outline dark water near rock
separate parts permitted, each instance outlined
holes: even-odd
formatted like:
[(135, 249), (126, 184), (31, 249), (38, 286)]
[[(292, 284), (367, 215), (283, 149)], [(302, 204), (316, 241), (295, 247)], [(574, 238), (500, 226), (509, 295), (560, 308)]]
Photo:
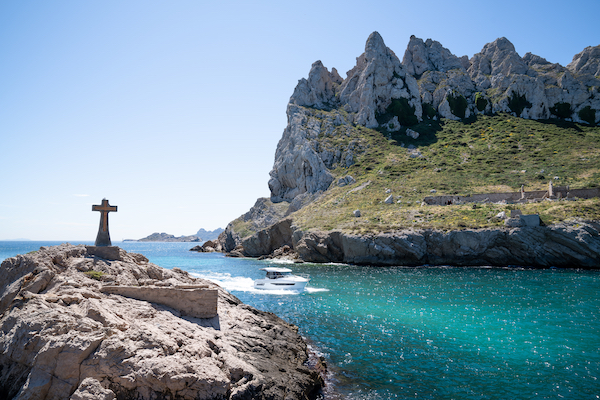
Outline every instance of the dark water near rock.
[[(253, 289), (252, 280), (263, 276), (258, 269), (267, 265), (266, 261), (226, 258), (219, 254), (201, 254), (187, 251), (194, 243), (145, 243), (125, 242), (116, 244), (127, 250), (144, 254), (153, 262), (166, 268), (179, 267), (198, 276), (214, 280), (245, 302), (260, 309), (273, 312), (299, 326), (301, 334), (310, 340), (316, 350), (324, 354), (333, 373), (328, 397), (350, 399), (558, 399), (583, 399), (600, 398), (600, 272), (550, 269), (538, 270), (511, 268), (383, 268), (337, 265), (293, 264), (294, 272), (311, 274), (310, 288), (305, 293), (266, 292)], [(0, 259), (38, 249), (40, 245), (59, 244), (50, 242), (0, 242)]]

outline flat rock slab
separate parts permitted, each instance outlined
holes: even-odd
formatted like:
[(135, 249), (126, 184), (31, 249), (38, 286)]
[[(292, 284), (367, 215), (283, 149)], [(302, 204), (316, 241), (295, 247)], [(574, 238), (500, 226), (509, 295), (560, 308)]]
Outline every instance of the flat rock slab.
[(217, 306), (218, 302), (218, 289), (208, 289), (206, 284), (198, 287), (191, 286), (175, 287), (145, 286), (104, 286), (99, 290), (104, 293), (115, 294), (136, 299), (164, 305), (179, 311), (184, 315), (197, 318), (211, 318), (217, 316), (218, 312)]

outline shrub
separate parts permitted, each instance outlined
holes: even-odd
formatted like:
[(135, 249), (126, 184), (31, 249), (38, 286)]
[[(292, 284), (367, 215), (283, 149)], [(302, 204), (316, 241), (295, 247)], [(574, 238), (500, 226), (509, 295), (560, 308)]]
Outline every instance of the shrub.
[(101, 280), (101, 277), (105, 274), (103, 273), (104, 272), (91, 270), (84, 273), (87, 275), (91, 278), (97, 280)]
[(447, 99), (449, 103), (452, 114), (459, 118), (464, 119), (466, 114), (466, 110), (468, 105), (467, 100), (461, 94), (453, 92), (448, 95)]
[(573, 111), (570, 104), (568, 103), (562, 102), (558, 102), (560, 103), (557, 103), (553, 106), (549, 108), (549, 111), (554, 115), (561, 119), (571, 118)]
[(380, 125), (389, 122), (394, 116), (398, 117), (399, 123), (404, 126), (409, 126), (414, 125), (418, 123), (418, 119), (415, 114), (415, 107), (410, 105), (407, 98), (401, 98), (397, 99), (393, 98), (391, 103), (383, 114), (377, 114), (376, 117), (377, 120)]
[(488, 104), (488, 100), (484, 98), (481, 92), (477, 92), (475, 97), (475, 101), (477, 109), (481, 112), (483, 112), (486, 108)]
[(590, 106), (586, 106), (578, 112), (579, 118), (584, 121), (591, 125), (595, 125), (596, 119), (596, 110), (591, 108)]
[(528, 102), (525, 95), (519, 96), (513, 91), (509, 98), (508, 107), (517, 115), (515, 116), (520, 116), (524, 109), (532, 107), (532, 103)]
[(429, 118), (427, 119), (432, 119), (437, 113), (434, 107), (429, 103), (423, 103), (423, 116)]

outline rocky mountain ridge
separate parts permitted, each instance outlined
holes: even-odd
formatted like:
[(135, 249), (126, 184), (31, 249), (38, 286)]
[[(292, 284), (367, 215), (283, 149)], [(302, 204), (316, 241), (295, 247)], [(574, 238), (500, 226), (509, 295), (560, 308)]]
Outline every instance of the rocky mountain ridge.
[[(274, 164), (269, 183), (272, 202), (292, 201), (295, 197), (304, 193), (314, 194), (327, 189), (334, 179), (331, 170), (338, 165), (352, 166), (356, 155), (362, 151), (359, 139), (352, 140), (350, 127), (361, 126), (392, 132), (399, 131), (424, 120), (443, 118), (458, 120), (479, 114), (510, 113), (518, 117), (533, 119), (566, 119), (595, 125), (600, 119), (600, 46), (586, 48), (566, 67), (550, 63), (541, 57), (528, 53), (522, 58), (508, 39), (502, 37), (486, 45), (468, 61), (467, 56), (457, 57), (436, 41), (411, 37), (402, 61), (385, 44), (378, 32), (373, 32), (367, 40), (364, 53), (357, 58), (356, 66), (348, 72), (346, 79), (342, 79), (335, 68), (330, 72), (319, 60), (312, 65), (307, 79), (301, 79), (295, 89), (287, 108), (288, 124), (277, 147)], [(315, 140), (333, 137), (332, 146), (325, 140)], [(340, 140), (346, 134), (349, 140)]]
[[(357, 182), (358, 186), (345, 194), (340, 191), (329, 199), (330, 216), (336, 215), (335, 205), (345, 202), (352, 191), (369, 184), (371, 166), (377, 164), (383, 167), (377, 174), (398, 181), (425, 168), (427, 164), (399, 167), (398, 157), (426, 160), (421, 149), (409, 144), (405, 153), (372, 149), (380, 139), (369, 139), (380, 136), (403, 147), (425, 133), (418, 131), (437, 124), (439, 130), (448, 120), (461, 121), (478, 116), (494, 118), (500, 114), (509, 124), (510, 116), (533, 120), (570, 121), (594, 126), (600, 120), (600, 81), (598, 71), (600, 46), (586, 48), (566, 67), (550, 63), (542, 57), (528, 53), (522, 58), (507, 38), (500, 38), (488, 44), (470, 59), (456, 56), (438, 42), (411, 37), (402, 61), (387, 47), (379, 34), (375, 32), (368, 37), (364, 53), (357, 58), (356, 66), (342, 79), (335, 68), (330, 71), (319, 61), (313, 63), (307, 79), (301, 79), (292, 94), (287, 109), (288, 123), (278, 144), (269, 182), (271, 192), (270, 205), (264, 198), (261, 204), (261, 213), (279, 217), (279, 222), (256, 222), (249, 214), (229, 225), (220, 238), (220, 244), (225, 251), (236, 250), (236, 254), (259, 256), (272, 253), (274, 245), (290, 246), (300, 254), (300, 242), (275, 238), (293, 231), (290, 238), (302, 231), (294, 228), (294, 212), (318, 200), (337, 187)], [(507, 152), (524, 151), (523, 142), (511, 140), (513, 125), (496, 132), (490, 125), (473, 139), (482, 140), (492, 133), (506, 135)], [(317, 246), (304, 246), (318, 253), (336, 254), (336, 240), (325, 240)], [(321, 257), (325, 260), (344, 262), (363, 262), (366, 258), (345, 256)], [(456, 258), (446, 257), (446, 262), (461, 266), (465, 262), (458, 251)], [(469, 155), (457, 148), (461, 158), (457, 170), (475, 154)], [(391, 200), (384, 203), (401, 202), (401, 198), (381, 188)], [(448, 144), (475, 148), (463, 138)], [(439, 237), (439, 232), (425, 229), (421, 237)], [(385, 256), (370, 258), (372, 264), (387, 264)], [(319, 260), (319, 255), (305, 253), (301, 258), (308, 260)], [(394, 232), (395, 240), (409, 235), (406, 230)], [(374, 235), (365, 235), (364, 239), (374, 247)], [(420, 144), (435, 143), (435, 133)], [(342, 232), (327, 232), (325, 236), (348, 235)], [(345, 171), (350, 169), (362, 174), (352, 177)], [(518, 264), (515, 259), (503, 258), (505, 262)], [(385, 163), (379, 163), (376, 157), (388, 158)], [(264, 211), (277, 206), (278, 213)], [(445, 170), (434, 164), (436, 173)], [(385, 167), (399, 172), (385, 173)], [(358, 162), (363, 163), (360, 168), (352, 167)], [(539, 260), (534, 265), (546, 265)], [(500, 227), (499, 234), (508, 230)], [(379, 186), (371, 185), (370, 192)], [(577, 156), (585, 162), (589, 158)], [(525, 136), (534, 137), (529, 131)], [(407, 210), (406, 215), (416, 214)]]

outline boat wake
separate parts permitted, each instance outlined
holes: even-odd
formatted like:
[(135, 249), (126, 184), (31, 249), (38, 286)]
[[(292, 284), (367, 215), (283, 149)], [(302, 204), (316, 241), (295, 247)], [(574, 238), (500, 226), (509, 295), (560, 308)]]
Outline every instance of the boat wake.
[(228, 273), (216, 273), (208, 271), (202, 271), (204, 272), (191, 273), (192, 276), (199, 278), (208, 280), (220, 286), (230, 292), (247, 292), (264, 294), (283, 295), (295, 295), (303, 293), (316, 293), (329, 291), (330, 290), (322, 288), (307, 287), (302, 291), (288, 290), (272, 290), (258, 289), (254, 288), (254, 280), (248, 277), (232, 276)]

